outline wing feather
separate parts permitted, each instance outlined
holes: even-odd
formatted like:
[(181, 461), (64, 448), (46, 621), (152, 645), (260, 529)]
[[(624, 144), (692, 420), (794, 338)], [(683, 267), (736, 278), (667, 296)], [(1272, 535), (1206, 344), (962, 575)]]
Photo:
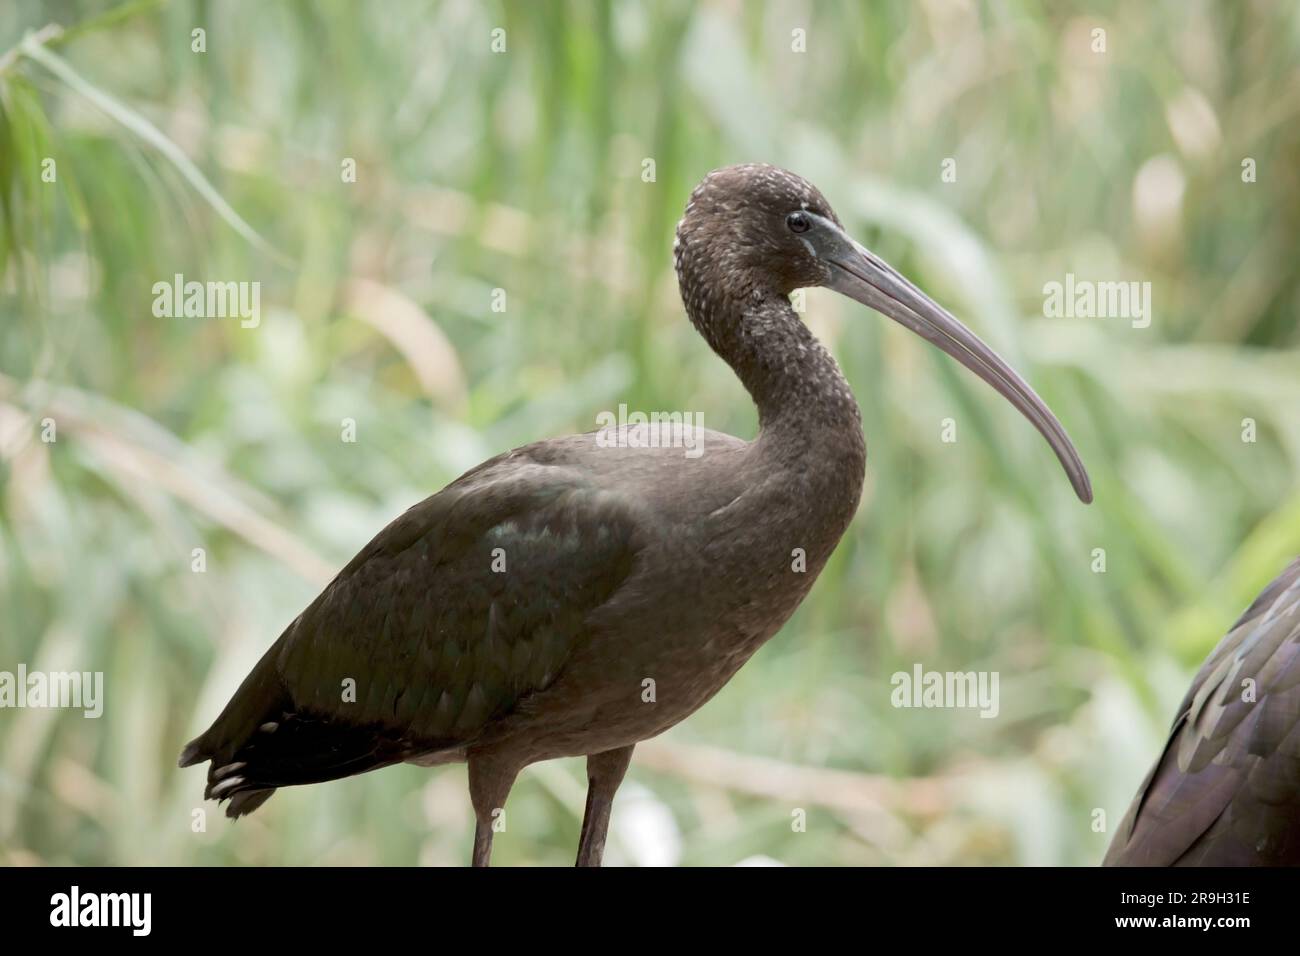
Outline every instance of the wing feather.
[(1203, 664), (1183, 701), (1165, 747), (1118, 828), (1104, 865), (1300, 865), (1300, 560), (1296, 561), (1261, 593)]
[(516, 452), (487, 463), (405, 512), (367, 544), (280, 637), (246, 679), (215, 723), (182, 753), (182, 766), (210, 759), (209, 796), (235, 799), (227, 812), (246, 812), (265, 800), (249, 796), (282, 786), (337, 778), (428, 753), (470, 746), (486, 726), (553, 682), (578, 643), (586, 639), (589, 614), (612, 598), (631, 573), (641, 544), (642, 513), (622, 495), (596, 487), (573, 470), (528, 461)]

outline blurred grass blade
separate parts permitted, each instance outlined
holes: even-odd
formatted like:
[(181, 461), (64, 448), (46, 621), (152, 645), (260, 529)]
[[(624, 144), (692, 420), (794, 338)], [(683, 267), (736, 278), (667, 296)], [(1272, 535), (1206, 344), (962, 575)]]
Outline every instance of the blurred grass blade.
[(171, 0), (129, 0), (125, 3), (90, 17), (65, 29), (60, 29), (57, 35), (49, 41), (52, 45), (61, 46), (83, 35), (119, 27), (129, 20), (141, 14), (151, 12), (167, 4)]
[(85, 98), (106, 114), (160, 152), (178, 171), (217, 214), (250, 243), (284, 264), (290, 261), (265, 239), (232, 208), (198, 168), (171, 139), (166, 136), (145, 117), (87, 81), (62, 58), (32, 37), (28, 37), (20, 47), (23, 55), (43, 66), (71, 89)]

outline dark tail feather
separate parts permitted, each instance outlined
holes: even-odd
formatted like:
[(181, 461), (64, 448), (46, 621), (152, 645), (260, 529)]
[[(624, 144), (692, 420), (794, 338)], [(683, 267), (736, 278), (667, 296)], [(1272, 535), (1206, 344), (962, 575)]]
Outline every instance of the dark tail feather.
[(181, 753), (178, 763), (179, 768), (186, 768), (209, 758), (203, 754), (199, 738), (187, 744)]
[(275, 793), (275, 789), (255, 790), (239, 792), (232, 797), (226, 811), (227, 816), (234, 819), (254, 811)]
[(181, 768), (210, 760), (205, 798), (229, 802), (225, 813), (233, 818), (255, 811), (278, 787), (323, 782), (361, 773), (400, 761), (408, 752), (394, 737), (392, 728), (352, 725), (338, 718), (318, 717), (298, 712), (275, 671), (274, 646), (255, 666), (212, 726), (184, 748), (178, 761)]
[[(214, 787), (231, 774), (230, 767), (243, 759), (238, 756), (267, 722), (277, 719), (292, 705), (276, 673), (273, 658), (278, 644), (272, 646), (249, 673), (220, 715), (206, 731), (185, 746), (180, 755), (178, 765), (183, 768), (207, 761), (211, 762), (205, 796), (212, 799)], [(232, 818), (252, 812), (273, 794), (274, 788), (251, 789), (240, 786), (227, 788), (219, 796), (220, 800), (231, 799), (225, 813)]]
[(315, 718), (293, 713), (280, 713), (277, 720), (264, 721), (226, 763), (213, 760), (204, 797), (221, 801), (231, 799), (225, 813), (232, 818), (254, 811), (279, 787), (325, 782), (361, 773), (400, 761), (405, 754), (404, 748), (385, 736), (380, 728), (348, 725), (336, 719)]
[(207, 760), (224, 764), (266, 720), (275, 719), (284, 710), (291, 709), (289, 697), (276, 673), (274, 656), (278, 648), (278, 641), (263, 656), (248, 674), (219, 716), (205, 732), (185, 746), (179, 758), (179, 766), (185, 767)]

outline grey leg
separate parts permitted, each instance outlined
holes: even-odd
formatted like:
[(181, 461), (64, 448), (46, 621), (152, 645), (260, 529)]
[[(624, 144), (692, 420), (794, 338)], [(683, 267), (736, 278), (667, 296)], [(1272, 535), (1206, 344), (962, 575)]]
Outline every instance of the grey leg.
[(504, 812), (504, 805), (518, 772), (518, 767), (505, 766), (485, 756), (472, 754), (468, 760), (469, 790), (476, 818), (476, 823), (472, 863), (473, 867), (486, 867), (490, 865), (493, 832), (493, 824), (499, 815), (496, 811)]
[(585, 812), (576, 863), (580, 867), (597, 867), (601, 865), (614, 796), (624, 777), (632, 756), (634, 745), (588, 756), (587, 762), (589, 785)]

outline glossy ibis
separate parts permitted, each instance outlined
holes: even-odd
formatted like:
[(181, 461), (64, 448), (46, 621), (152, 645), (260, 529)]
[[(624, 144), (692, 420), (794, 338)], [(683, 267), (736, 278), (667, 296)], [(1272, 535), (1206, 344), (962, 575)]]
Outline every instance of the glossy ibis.
[[(637, 742), (659, 734), (702, 706), (790, 616), (809, 590), (855, 513), (864, 477), (865, 447), (858, 406), (835, 361), (798, 318), (788, 298), (796, 288), (824, 285), (862, 302), (929, 340), (980, 376), (1022, 412), (1048, 440), (1083, 502), (1092, 500), (1086, 471), (1060, 423), (1025, 382), (961, 323), (846, 233), (821, 193), (797, 175), (763, 164), (714, 170), (694, 191), (676, 233), (674, 260), (685, 308), (696, 329), (738, 376), (758, 406), (759, 436), (750, 442), (704, 429), (701, 456), (684, 456), (681, 443), (626, 427), (614, 442), (593, 433), (541, 441), (490, 459), (404, 513), (374, 538), (284, 632), (245, 680), (214, 724), (183, 750), (181, 766), (210, 760), (206, 797), (229, 801), (226, 813), (234, 818), (258, 808), (278, 787), (328, 781), (404, 761), (427, 765), (466, 761), (476, 824), (473, 863), (488, 864), (494, 827), (518, 772), (533, 761), (587, 755), (589, 786), (577, 863), (600, 864), (613, 799)], [(354, 701), (340, 693), (348, 680), (356, 682)]]
[(1118, 827), (1103, 864), (1110, 866), (1197, 866), (1300, 865), (1300, 562), (1298, 558), (1258, 596), (1206, 659), (1180, 705), (1167, 742)]

